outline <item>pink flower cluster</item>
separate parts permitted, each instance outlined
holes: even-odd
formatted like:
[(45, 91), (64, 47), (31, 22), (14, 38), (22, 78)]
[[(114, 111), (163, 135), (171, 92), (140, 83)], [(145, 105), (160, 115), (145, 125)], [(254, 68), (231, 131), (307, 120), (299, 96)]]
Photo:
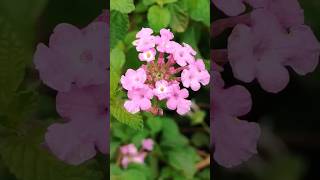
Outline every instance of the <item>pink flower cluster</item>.
[[(128, 91), (128, 99), (124, 104), (125, 109), (129, 112), (134, 114), (140, 111), (149, 111), (156, 114), (162, 114), (163, 110), (155, 104), (153, 106), (151, 101), (153, 98), (157, 101), (166, 100), (166, 107), (171, 110), (176, 110), (178, 114), (183, 115), (190, 111), (191, 101), (187, 99), (190, 94), (186, 88), (190, 88), (194, 91), (198, 91), (202, 85), (208, 85), (210, 80), (210, 73), (205, 69), (205, 65), (202, 59), (196, 59), (195, 57), (196, 53), (191, 46), (185, 43), (181, 44), (174, 41), (173, 42), (174, 34), (167, 29), (161, 29), (159, 37), (153, 35), (153, 30), (149, 28), (142, 28), (136, 35), (136, 39), (133, 43), (139, 53), (138, 57), (140, 61), (146, 61), (138, 70), (128, 69), (125, 74), (121, 78), (121, 83), (123, 88)], [(184, 88), (180, 87), (181, 83)]]
[(320, 52), (320, 45), (310, 27), (304, 24), (304, 19), (303, 10), (300, 6), (297, 0), (212, 0), (213, 4), (227, 16), (216, 20), (212, 24), (212, 35), (214, 39), (226, 30), (232, 28), (232, 31), (227, 40), (227, 47), (224, 49), (212, 49), (212, 56), (214, 62), (215, 62), (212, 74), (214, 78), (212, 100), (213, 105), (212, 128), (213, 144), (215, 149), (214, 156), (215, 160), (221, 165), (228, 167), (235, 166), (248, 159), (257, 152), (256, 148), (260, 131), (257, 124), (244, 121), (237, 118), (244, 115), (249, 112), (252, 104), (249, 91), (242, 86), (234, 86), (226, 88), (220, 74), (223, 70), (223, 66), (228, 63), (230, 64), (234, 77), (244, 82), (249, 83), (257, 81), (264, 91), (272, 93), (277, 93), (285, 89), (289, 82), (290, 78), (287, 68), (289, 67), (301, 76), (314, 71), (318, 64)]
[(56, 106), (58, 114), (63, 118), (63, 123), (55, 123), (49, 126), (45, 136), (45, 141), (46, 145), (53, 154), (60, 159), (70, 164), (77, 165), (94, 157), (98, 151), (105, 154), (109, 153), (108, 132), (108, 93), (109, 79), (107, 75), (109, 53), (107, 45), (109, 27), (106, 21), (108, 15), (108, 11), (106, 11), (86, 27), (81, 29), (69, 24), (58, 24), (50, 38), (49, 46), (40, 43), (34, 55), (34, 63), (36, 68), (39, 72), (41, 80), (48, 86), (58, 91), (56, 98)]
[(143, 164), (145, 159), (149, 152), (153, 150), (154, 142), (152, 139), (144, 139), (142, 142), (142, 146), (140, 152), (134, 144), (130, 144), (124, 145), (120, 147), (120, 151), (121, 163), (122, 167), (127, 168), (127, 166), (131, 163)]

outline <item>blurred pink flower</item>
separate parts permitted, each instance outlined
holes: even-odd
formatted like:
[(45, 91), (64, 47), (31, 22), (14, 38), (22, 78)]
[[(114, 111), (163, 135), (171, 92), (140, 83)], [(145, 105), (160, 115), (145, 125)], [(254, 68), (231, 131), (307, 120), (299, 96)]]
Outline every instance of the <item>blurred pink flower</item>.
[(107, 138), (108, 138), (108, 130), (107, 126), (108, 110), (107, 112), (108, 100), (107, 86), (105, 83), (104, 85), (84, 87), (86, 88), (79, 88), (73, 85), (69, 92), (59, 92), (56, 99), (58, 113), (64, 118), (65, 123), (55, 123), (49, 127), (45, 136), (46, 143), (51, 151), (55, 155), (60, 159), (70, 164), (78, 165), (89, 159), (93, 158), (98, 151), (106, 154), (109, 150)]
[(133, 144), (130, 144), (126, 145), (120, 147), (120, 152), (124, 155), (135, 155), (139, 152), (138, 151), (135, 145)]
[(306, 74), (314, 71), (317, 66), (319, 62), (320, 48), (320, 46), (319, 42), (312, 31), (309, 26), (303, 25), (298, 25), (300, 26), (295, 26), (290, 28), (290, 36), (292, 43), (293, 47), (289, 57), (287, 59), (284, 63), (284, 65), (290, 66), (296, 72), (301, 75), (306, 75)]
[(298, 25), (300, 25), (304, 24), (304, 12), (303, 10), (299, 4), (298, 0), (266, 0), (265, 7), (268, 10), (274, 14), (277, 18), (283, 27), (288, 28)]
[(186, 99), (189, 95), (187, 89), (180, 89), (180, 88), (178, 84), (175, 84), (171, 85), (171, 93), (168, 99), (167, 103), (167, 107), (172, 110), (177, 110), (177, 113), (181, 115), (183, 115), (190, 111), (191, 105), (191, 101)]
[(252, 102), (250, 94), (244, 87), (237, 85), (225, 89), (223, 80), (222, 79), (217, 71), (213, 71), (213, 86), (214, 90), (212, 91), (213, 107), (211, 107), (212, 121), (212, 139), (215, 151), (213, 156), (217, 163), (225, 167), (231, 167), (236, 166), (249, 159), (252, 155), (257, 153), (257, 145), (260, 134), (260, 128), (256, 123), (244, 121), (237, 118), (246, 114), (250, 111)]
[(144, 150), (151, 151), (153, 150), (154, 142), (153, 140), (149, 138), (150, 139), (144, 139), (142, 142), (142, 147)]
[[(235, 77), (245, 82), (251, 82), (256, 78), (263, 89), (269, 92), (277, 93), (285, 88), (289, 81), (289, 74), (285, 66), (286, 65), (292, 66), (298, 70), (303, 70), (300, 68), (305, 67), (305, 71), (300, 73), (311, 72), (316, 66), (318, 62), (319, 49), (319, 45), (311, 30), (303, 26), (292, 28), (292, 32), (289, 34), (280, 24), (276, 17), (271, 13), (265, 10), (254, 10), (251, 15), (251, 27), (241, 24), (237, 25), (230, 36), (228, 42), (228, 57)], [(308, 44), (309, 46), (301, 47), (302, 40), (304, 44)]]
[(105, 76), (107, 69), (108, 48), (106, 46), (108, 39), (108, 33), (106, 33), (108, 28), (106, 23), (102, 22), (92, 22), (82, 30), (72, 25), (64, 23), (60, 24), (55, 28), (53, 33), (50, 38), (49, 47), (41, 43), (38, 46), (34, 56), (34, 63), (40, 74), (40, 77), (45, 84), (54, 89), (60, 91), (69, 91), (73, 83), (78, 87), (82, 87), (101, 84), (107, 82), (107, 76)]

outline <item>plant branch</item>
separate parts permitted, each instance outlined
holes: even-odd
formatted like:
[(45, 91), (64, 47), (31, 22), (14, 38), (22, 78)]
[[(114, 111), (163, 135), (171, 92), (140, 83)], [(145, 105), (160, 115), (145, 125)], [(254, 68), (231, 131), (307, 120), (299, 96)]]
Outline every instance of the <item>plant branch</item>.
[(197, 170), (199, 171), (207, 167), (208, 166), (210, 166), (210, 155), (207, 156), (207, 157), (198, 163), (196, 165)]

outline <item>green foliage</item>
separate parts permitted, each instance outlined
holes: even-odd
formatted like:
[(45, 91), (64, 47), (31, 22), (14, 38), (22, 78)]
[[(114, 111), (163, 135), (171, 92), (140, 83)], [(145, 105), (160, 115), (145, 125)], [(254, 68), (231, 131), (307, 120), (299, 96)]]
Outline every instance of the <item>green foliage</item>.
[(171, 20), (170, 27), (171, 27), (173, 31), (180, 32), (184, 32), (187, 28), (189, 24), (189, 18), (187, 10), (184, 6), (183, 8), (180, 3), (176, 3), (168, 5), (170, 12), (171, 16)]
[[(115, 164), (111, 164), (111, 172), (113, 179), (123, 178), (124, 174), (129, 173), (131, 174), (133, 169), (141, 173), (141, 178), (146, 178), (147, 180), (158, 179), (166, 179), (174, 177), (177, 179), (194, 179), (197, 171), (195, 164), (201, 160), (194, 147), (190, 146), (188, 140), (180, 131), (174, 119), (163, 117), (154, 117), (150, 115), (147, 115), (148, 119), (144, 122), (146, 128), (142, 131), (138, 133), (122, 124), (116, 122), (112, 124), (113, 126), (111, 130), (111, 152), (110, 157), (112, 161), (117, 159), (119, 147), (124, 144), (133, 143), (139, 147), (143, 139), (152, 137), (154, 139), (158, 139), (155, 137), (160, 137), (160, 143), (155, 144), (155, 148), (147, 159), (146, 164), (150, 164), (148, 166), (144, 165), (132, 164), (129, 165), (128, 169), (123, 169)], [(164, 164), (167, 166), (160, 166), (159, 157)], [(134, 172), (139, 174), (138, 172)]]
[(26, 64), (27, 66), (28, 58), (27, 53), (24, 45), (21, 41), (18, 35), (14, 30), (13, 25), (9, 23), (9, 20), (4, 18), (0, 16), (0, 88), (0, 109), (9, 104), (14, 95), (23, 80), (25, 71)]
[[(88, 169), (83, 166), (75, 166), (67, 165), (53, 157), (45, 148), (40, 145), (41, 140), (36, 133), (32, 133), (24, 136), (11, 136), (2, 141), (0, 145), (0, 152), (2, 159), (11, 172), (20, 180), (33, 180), (37, 179), (41, 180), (45, 179), (50, 180), (81, 180), (102, 179), (102, 173), (97, 171)], [(43, 134), (43, 130), (36, 132)]]
[(116, 10), (122, 13), (128, 13), (132, 12), (135, 8), (133, 1), (134, 0), (111, 0), (110, 3), (110, 9), (112, 10)]
[(169, 25), (171, 18), (170, 11), (165, 7), (161, 7), (157, 5), (154, 5), (149, 9), (147, 17), (148, 17), (148, 21), (150, 26), (154, 31), (158, 32), (161, 30), (159, 29), (165, 28)]
[(117, 120), (128, 125), (133, 128), (138, 130), (143, 128), (143, 120), (141, 116), (137, 114), (132, 114), (126, 111), (123, 106), (124, 102), (125, 101), (121, 101), (117, 100), (118, 101), (111, 101), (110, 106), (110, 112), (113, 117)]
[(129, 20), (128, 15), (120, 13), (121, 12), (115, 11), (111, 11), (110, 16), (110, 49), (112, 49), (116, 46), (118, 42), (124, 38), (128, 30), (129, 26)]
[(191, 4), (192, 5), (190, 9), (191, 11), (191, 15), (190, 13), (191, 18), (195, 20), (195, 21), (199, 21), (203, 23), (207, 26), (209, 27), (210, 25), (210, 1), (206, 0), (188, 0), (191, 1), (197, 1)]

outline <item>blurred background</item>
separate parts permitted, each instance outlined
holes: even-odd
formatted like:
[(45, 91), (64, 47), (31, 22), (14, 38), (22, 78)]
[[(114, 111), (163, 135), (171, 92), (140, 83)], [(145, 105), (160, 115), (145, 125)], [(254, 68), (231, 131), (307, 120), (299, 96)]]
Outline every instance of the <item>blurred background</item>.
[[(227, 85), (240, 84), (245, 86), (251, 93), (253, 100), (253, 104), (251, 112), (243, 118), (259, 123), (262, 129), (262, 134), (258, 148), (260, 155), (252, 158), (251, 160), (239, 167), (231, 169), (226, 169), (213, 163), (213, 173), (215, 179), (231, 180), (235, 179), (240, 180), (312, 180), (320, 178), (319, 166), (320, 164), (320, 118), (319, 114), (320, 88), (320, 66), (314, 72), (304, 76), (299, 76), (290, 69), (290, 83), (283, 91), (278, 94), (271, 94), (264, 91), (255, 83), (249, 84), (245, 84), (233, 78), (230, 66), (226, 64), (223, 76)], [(300, 0), (299, 2), (304, 10), (305, 16), (305, 23), (311, 26), (319, 41), (320, 37), (320, 1), (316, 0)], [(226, 39), (231, 31), (227, 31), (213, 42), (214, 48), (226, 48)], [(211, 13), (213, 20), (223, 16), (221, 12), (212, 6)]]
[(40, 179), (38, 180), (53, 179), (65, 180), (76, 179), (101, 179), (104, 175), (106, 178), (106, 161), (100, 161), (102, 155), (98, 154), (97, 159), (80, 166), (71, 166), (59, 161), (48, 152), (43, 144), (45, 131), (47, 127), (54, 122), (61, 120), (56, 111), (55, 104), (55, 91), (42, 84), (32, 62), (33, 57), (37, 44), (41, 42), (47, 44), (55, 26), (61, 23), (69, 23), (81, 28), (86, 26), (102, 13), (109, 5), (108, 1), (100, 0), (96, 1), (80, 0), (30, 0), (26, 1), (14, 0), (1, 0), (0, 3), (0, 135), (0, 180), (15, 180), (17, 179), (28, 180)]

